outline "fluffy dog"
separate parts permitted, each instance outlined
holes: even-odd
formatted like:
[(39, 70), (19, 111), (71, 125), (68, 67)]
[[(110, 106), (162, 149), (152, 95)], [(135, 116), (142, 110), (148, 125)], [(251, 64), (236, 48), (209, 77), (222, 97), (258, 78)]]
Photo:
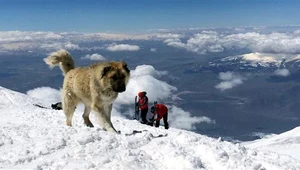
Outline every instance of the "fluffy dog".
[(100, 122), (104, 130), (111, 132), (117, 133), (111, 121), (111, 114), (112, 106), (119, 93), (124, 92), (130, 76), (130, 72), (125, 62), (118, 62), (114, 61), (108, 62), (100, 62), (87, 67), (81, 67), (75, 68), (74, 61), (69, 52), (65, 50), (61, 50), (51, 53), (44, 61), (52, 68), (59, 65), (65, 77), (64, 78), (62, 94), (62, 107), (66, 117), (66, 123), (68, 126), (72, 126), (72, 120), (73, 114), (78, 103), (82, 102), (85, 106), (84, 112), (82, 116), (86, 125), (90, 127), (94, 127), (89, 118), (90, 111), (93, 110)]

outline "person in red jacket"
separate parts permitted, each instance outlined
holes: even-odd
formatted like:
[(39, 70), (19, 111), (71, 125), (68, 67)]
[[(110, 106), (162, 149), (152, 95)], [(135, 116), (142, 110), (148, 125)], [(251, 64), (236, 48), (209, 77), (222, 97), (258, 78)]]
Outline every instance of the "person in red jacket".
[(141, 123), (144, 124), (148, 124), (148, 121), (146, 117), (147, 117), (148, 109), (148, 97), (145, 95), (147, 94), (144, 90), (143, 92), (139, 92), (138, 95), (139, 96), (138, 105), (141, 112), (141, 119), (142, 119)]
[[(159, 127), (160, 123), (160, 120), (163, 118), (165, 129), (168, 129), (169, 127), (168, 120), (167, 122), (168, 116), (168, 108), (163, 104), (155, 104), (155, 105), (151, 107), (152, 118), (150, 124), (149, 122), (150, 126), (153, 126), (153, 122), (156, 121), (155, 127)], [(156, 120), (155, 118), (154, 120), (156, 114), (157, 116)]]

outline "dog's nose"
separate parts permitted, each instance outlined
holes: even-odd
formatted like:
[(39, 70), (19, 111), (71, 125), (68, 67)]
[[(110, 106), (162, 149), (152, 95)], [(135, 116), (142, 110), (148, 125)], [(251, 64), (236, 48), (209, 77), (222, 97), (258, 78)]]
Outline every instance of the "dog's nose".
[(126, 89), (125, 85), (121, 85), (119, 88), (119, 92), (124, 92)]
[(115, 92), (124, 92), (126, 89), (125, 83), (124, 82), (120, 82), (114, 86), (116, 88), (113, 88)]

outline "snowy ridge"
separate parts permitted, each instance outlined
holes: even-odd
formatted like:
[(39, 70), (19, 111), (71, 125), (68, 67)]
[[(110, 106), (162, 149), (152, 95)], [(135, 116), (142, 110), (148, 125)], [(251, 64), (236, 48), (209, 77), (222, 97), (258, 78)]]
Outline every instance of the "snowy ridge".
[[(277, 153), (266, 150), (265, 151), (247, 148), (241, 144), (235, 144), (228, 142), (187, 131), (173, 128), (166, 130), (162, 127), (156, 128), (143, 125), (136, 121), (126, 119), (116, 116), (112, 116), (112, 121), (117, 130), (121, 130), (121, 134), (118, 135), (103, 131), (100, 126), (94, 123), (95, 128), (84, 127), (80, 111), (75, 111), (72, 128), (65, 125), (65, 118), (63, 112), (35, 106), (32, 104), (39, 101), (22, 94), (0, 87), (0, 169), (152, 169), (179, 169), (236, 170), (250, 169), (259, 170), (267, 169), (274, 170), (295, 169), (300, 169), (300, 160), (287, 155)], [(294, 153), (300, 150), (299, 147), (294, 149)], [(92, 116), (91, 121), (95, 122), (95, 118)], [(136, 130), (134, 134), (126, 136), (132, 132)]]
[(277, 135), (273, 135), (265, 137), (265, 138), (249, 142), (246, 142), (244, 145), (250, 148), (262, 150), (270, 150), (278, 153), (281, 154), (289, 155), (295, 158), (295, 159), (299, 159), (300, 157), (300, 152), (296, 152), (300, 147), (300, 127), (297, 127), (293, 129), (284, 133)]
[(29, 97), (25, 94), (20, 93), (4, 88), (0, 86), (0, 91), (1, 97), (0, 102), (0, 106), (3, 105), (8, 106), (18, 104), (20, 107), (21, 105), (24, 106), (34, 104), (46, 104), (34, 98)]

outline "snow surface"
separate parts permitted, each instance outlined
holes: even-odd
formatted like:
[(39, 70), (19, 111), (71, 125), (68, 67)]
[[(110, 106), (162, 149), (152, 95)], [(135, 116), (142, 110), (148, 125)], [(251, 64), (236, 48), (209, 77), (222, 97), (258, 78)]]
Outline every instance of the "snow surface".
[[(104, 131), (96, 122), (94, 128), (89, 128), (83, 125), (83, 121), (81, 117), (81, 113), (77, 109), (73, 119), (73, 127), (67, 127), (65, 124), (65, 118), (63, 112), (41, 107), (38, 106), (48, 106), (39, 100), (17, 92), (1, 87), (0, 86), (0, 169), (33, 169), (37, 170), (46, 169), (146, 169), (173, 169), (242, 170), (282, 170), (286, 169), (293, 170), (300, 170), (300, 164), (299, 154), (300, 149), (299, 128), (293, 130), (274, 137), (250, 143), (239, 143), (235, 144), (221, 139), (212, 138), (189, 131), (173, 128), (166, 130), (162, 127), (156, 128), (140, 124), (138, 121), (125, 119), (118, 116), (113, 116), (112, 121), (116, 129), (121, 131), (121, 134), (114, 134)], [(92, 114), (91, 121), (95, 123), (95, 119)]]
[(248, 142), (245, 142), (244, 145), (250, 148), (259, 149), (257, 150), (272, 151), (281, 154), (289, 155), (295, 158), (300, 160), (300, 154), (299, 150), (300, 146), (300, 127), (299, 127), (294, 128), (294, 129), (278, 135), (270, 135), (266, 136), (262, 139), (257, 140)]

